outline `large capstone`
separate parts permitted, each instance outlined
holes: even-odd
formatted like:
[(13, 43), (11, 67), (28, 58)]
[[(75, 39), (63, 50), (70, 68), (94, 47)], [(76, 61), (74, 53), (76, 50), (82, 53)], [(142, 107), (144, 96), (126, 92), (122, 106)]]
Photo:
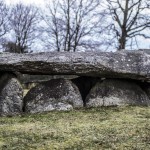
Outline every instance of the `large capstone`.
[(146, 93), (135, 83), (131, 81), (128, 81), (116, 79), (107, 79), (102, 82), (98, 82), (91, 90), (89, 94), (86, 99), (86, 106), (89, 107), (109, 106), (114, 106), (129, 105), (146, 106), (150, 105), (150, 101)]
[(36, 86), (30, 90), (27, 94), (24, 99), (24, 111), (27, 112), (33, 113), (40, 112), (56, 110), (71, 110), (74, 108), (78, 108), (83, 107), (83, 102), (80, 93), (78, 89), (70, 80), (62, 79), (52, 79), (52, 80), (45, 82), (42, 83)]
[(8, 74), (3, 74), (2, 76), (1, 74), (0, 81), (0, 114), (1, 116), (6, 115), (11, 115), (20, 114), (22, 112), (23, 96), (23, 91), (22, 87), (20, 83), (14, 75)]
[(17, 72), (29, 74), (35, 74), (42, 75), (40, 74), (51, 75), (68, 75), (87, 76), (105, 78), (122, 78), (147, 81), (150, 81), (150, 54), (144, 51), (131, 51), (125, 50), (127, 51), (107, 52), (96, 51), (94, 52), (76, 52), (78, 53), (63, 52), (33, 53), (24, 54), (8, 53), (0, 53), (0, 71), (4, 72), (7, 71), (12, 72)]

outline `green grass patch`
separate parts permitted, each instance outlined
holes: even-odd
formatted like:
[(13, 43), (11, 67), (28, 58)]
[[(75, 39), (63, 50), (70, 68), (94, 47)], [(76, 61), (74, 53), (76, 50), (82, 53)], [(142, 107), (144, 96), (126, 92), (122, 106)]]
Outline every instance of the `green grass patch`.
[(29, 115), (30, 114), (20, 116), (12, 117), (0, 117), (0, 149), (3, 150), (51, 150), (55, 149), (62, 150), (106, 150), (104, 149), (113, 150), (150, 150), (150, 107), (104, 107), (106, 108), (88, 109), (77, 110), (66, 112), (52, 112), (39, 114)]

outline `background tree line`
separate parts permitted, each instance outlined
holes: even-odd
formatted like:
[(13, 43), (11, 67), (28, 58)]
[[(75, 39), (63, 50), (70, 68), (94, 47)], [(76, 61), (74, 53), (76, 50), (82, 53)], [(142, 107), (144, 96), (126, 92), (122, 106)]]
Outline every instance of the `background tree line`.
[(45, 1), (45, 7), (42, 9), (33, 5), (24, 5), (23, 3), (19, 3), (15, 5), (9, 6), (6, 5), (3, 0), (0, 0), (0, 42), (2, 50), (7, 52), (20, 53), (26, 53), (36, 49), (34, 45), (40, 45), (45, 50), (65, 51), (69, 51), (76, 52), (74, 51), (97, 50), (105, 50), (110, 47), (115, 49), (120, 50), (128, 48), (131, 49), (138, 48), (138, 41), (137, 39), (141, 37), (146, 38), (150, 38), (150, 0), (61, 0)]

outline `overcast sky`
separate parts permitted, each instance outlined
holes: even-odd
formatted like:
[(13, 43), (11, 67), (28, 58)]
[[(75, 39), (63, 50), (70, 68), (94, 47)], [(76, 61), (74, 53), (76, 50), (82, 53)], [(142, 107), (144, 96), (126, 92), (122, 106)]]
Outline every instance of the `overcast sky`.
[[(47, 0), (3, 0), (7, 2), (6, 3), (9, 5), (10, 4), (15, 4), (19, 2), (22, 2), (26, 4), (35, 4), (39, 7), (44, 7), (44, 2)], [(139, 48), (147, 48), (145, 49), (149, 48), (150, 50), (150, 39), (139, 38), (138, 40)]]
[(27, 4), (29, 4), (33, 3), (40, 6), (41, 5), (43, 4), (44, 0), (5, 0), (7, 4), (14, 4), (18, 2), (23, 2)]

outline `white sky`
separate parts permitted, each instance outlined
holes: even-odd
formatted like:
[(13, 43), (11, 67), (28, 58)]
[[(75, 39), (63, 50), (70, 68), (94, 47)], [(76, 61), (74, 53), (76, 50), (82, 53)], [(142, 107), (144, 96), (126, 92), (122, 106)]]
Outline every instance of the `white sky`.
[[(15, 4), (19, 2), (22, 2), (26, 4), (34, 4), (38, 6), (39, 7), (44, 7), (44, 2), (47, 0), (4, 0), (8, 5)], [(141, 38), (138, 40), (139, 48), (149, 48), (150, 50), (150, 39), (145, 39)]]
[(40, 6), (41, 4), (42, 6), (45, 0), (5, 0), (7, 4), (14, 4), (19, 2), (23, 2), (27, 4), (35, 4)]

